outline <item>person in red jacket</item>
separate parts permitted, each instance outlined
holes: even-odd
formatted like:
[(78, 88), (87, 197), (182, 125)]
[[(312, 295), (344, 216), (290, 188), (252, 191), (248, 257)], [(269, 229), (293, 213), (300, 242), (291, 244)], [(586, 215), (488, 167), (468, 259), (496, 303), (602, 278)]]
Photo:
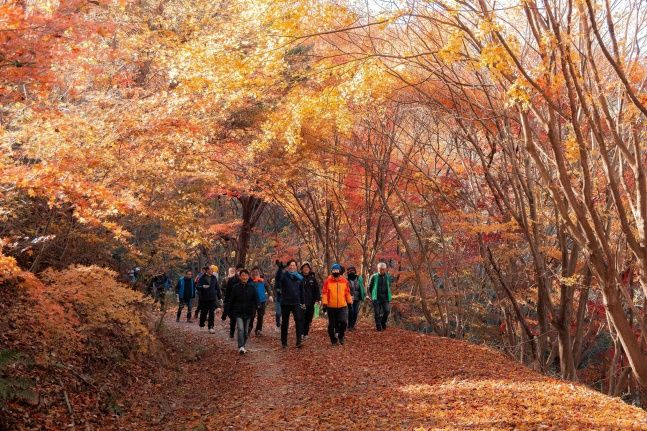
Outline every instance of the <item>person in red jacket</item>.
[(329, 321), (328, 328), (328, 333), (332, 344), (335, 345), (339, 342), (343, 346), (345, 332), (348, 320), (348, 305), (353, 302), (348, 281), (341, 275), (341, 266), (335, 262), (331, 269), (331, 274), (324, 283), (322, 291), (322, 305), (327, 311)]

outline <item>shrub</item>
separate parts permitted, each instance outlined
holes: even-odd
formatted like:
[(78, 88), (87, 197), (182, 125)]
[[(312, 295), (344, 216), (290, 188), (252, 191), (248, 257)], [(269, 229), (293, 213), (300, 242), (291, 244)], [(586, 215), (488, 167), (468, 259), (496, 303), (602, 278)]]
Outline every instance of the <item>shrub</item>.
[(134, 291), (116, 280), (117, 274), (111, 270), (95, 266), (73, 266), (61, 271), (47, 270), (41, 274), (47, 288), (45, 293), (48, 298), (64, 307), (66, 313), (79, 323), (76, 330), (86, 344), (92, 348), (94, 354), (105, 357), (108, 352), (110, 357), (118, 356), (128, 357), (134, 353), (143, 353), (147, 351), (152, 340), (151, 333), (142, 319), (142, 312), (151, 302), (139, 292)]

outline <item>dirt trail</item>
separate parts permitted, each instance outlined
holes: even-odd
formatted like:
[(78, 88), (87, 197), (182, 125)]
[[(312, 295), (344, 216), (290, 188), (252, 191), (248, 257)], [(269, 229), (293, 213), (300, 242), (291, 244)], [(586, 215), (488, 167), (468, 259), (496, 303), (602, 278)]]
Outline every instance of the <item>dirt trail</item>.
[(169, 317), (166, 323), (170, 335), (185, 347), (171, 356), (172, 369), (160, 368), (154, 381), (138, 382), (127, 398), (126, 413), (114, 428), (140, 430), (231, 430), (388, 429), (647, 429), (647, 413), (582, 386), (547, 378), (519, 365), (493, 350), (458, 341), (423, 335), (393, 328), (377, 333), (364, 321), (357, 331), (348, 334), (346, 346), (331, 346), (327, 339), (324, 320), (316, 321), (314, 330), (303, 349), (296, 349), (292, 330), (289, 349), (281, 349), (271, 312), (265, 317), (266, 333), (262, 338), (251, 337), (248, 355), (238, 356), (234, 340), (228, 338), (228, 326), (218, 319), (215, 334), (209, 334), (196, 324), (178, 323)]

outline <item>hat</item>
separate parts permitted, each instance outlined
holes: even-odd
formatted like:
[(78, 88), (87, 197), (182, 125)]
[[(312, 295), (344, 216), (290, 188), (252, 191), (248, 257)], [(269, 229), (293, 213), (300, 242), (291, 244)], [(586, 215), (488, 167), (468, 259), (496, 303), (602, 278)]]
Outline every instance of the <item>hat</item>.
[(306, 261), (304, 261), (301, 266), (300, 269), (302, 269), (306, 266), (308, 266), (312, 271), (312, 268), (310, 262)]
[(337, 270), (341, 271), (341, 265), (337, 263), (334, 263), (332, 266), (331, 270), (333, 270), (331, 271)]
[(356, 271), (356, 267), (352, 265), (350, 266), (349, 266), (347, 270), (348, 272), (355, 271)]
[(217, 272), (218, 272), (219, 268), (217, 265), (211, 265), (210, 268), (212, 271)]

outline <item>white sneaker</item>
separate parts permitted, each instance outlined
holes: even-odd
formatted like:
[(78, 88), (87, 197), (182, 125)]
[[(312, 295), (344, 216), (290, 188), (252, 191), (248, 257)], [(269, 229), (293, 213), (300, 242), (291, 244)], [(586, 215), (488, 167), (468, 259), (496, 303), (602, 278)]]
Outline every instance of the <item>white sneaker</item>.
[(243, 349), (243, 353), (247, 353), (247, 350), (244, 346)]
[(303, 341), (307, 340), (308, 336), (309, 335), (303, 335), (302, 338)]
[(210, 328), (209, 331), (209, 333), (213, 334), (215, 333), (215, 329), (214, 328)]
[(239, 354), (242, 355), (245, 353), (245, 349), (244, 347), (240, 347), (239, 350)]

